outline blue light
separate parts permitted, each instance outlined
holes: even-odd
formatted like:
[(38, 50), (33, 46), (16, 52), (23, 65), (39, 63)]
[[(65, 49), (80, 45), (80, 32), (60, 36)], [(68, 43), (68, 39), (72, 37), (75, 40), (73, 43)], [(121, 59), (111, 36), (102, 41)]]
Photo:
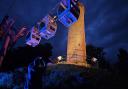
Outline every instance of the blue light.
[[(58, 19), (64, 26), (69, 27), (70, 26), (77, 21), (78, 17), (79, 13), (79, 7), (78, 6), (74, 4), (75, 3), (70, 0), (68, 0), (68, 7), (66, 8), (63, 7), (67, 7), (62, 3), (61, 2), (58, 10)], [(75, 8), (74, 9), (74, 10), (71, 9)], [(78, 14), (76, 14), (77, 12)]]

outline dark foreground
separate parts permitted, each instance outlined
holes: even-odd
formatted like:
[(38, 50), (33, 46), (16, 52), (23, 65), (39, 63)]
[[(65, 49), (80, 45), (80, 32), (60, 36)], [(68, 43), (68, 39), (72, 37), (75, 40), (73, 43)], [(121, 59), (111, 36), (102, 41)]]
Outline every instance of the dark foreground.
[[(128, 89), (127, 82), (127, 77), (126, 73), (122, 72), (121, 72), (118, 70), (97, 69), (93, 68), (87, 68), (79, 66), (64, 64), (60, 64), (58, 65), (53, 65), (48, 67), (46, 71), (43, 75), (42, 80), (43, 89)], [(3, 72), (0, 73), (0, 89), (24, 89), (25, 77), (27, 73), (27, 69), (25, 68), (20, 68), (13, 71)], [(38, 83), (38, 81), (35, 82)]]

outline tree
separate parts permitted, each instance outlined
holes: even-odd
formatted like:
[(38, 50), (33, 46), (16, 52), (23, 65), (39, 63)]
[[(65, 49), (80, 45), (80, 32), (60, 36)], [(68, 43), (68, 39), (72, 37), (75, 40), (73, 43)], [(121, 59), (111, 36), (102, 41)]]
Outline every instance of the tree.
[[(36, 47), (25, 46), (23, 47), (19, 47), (15, 49), (13, 49), (8, 51), (2, 66), (2, 69), (10, 69), (8, 70), (13, 69), (19, 67), (27, 66), (25, 67), (27, 67), (29, 63), (31, 63), (35, 58), (39, 56), (44, 57), (46, 58), (44, 59), (50, 59), (48, 58), (52, 56), (52, 48), (53, 48), (51, 44), (49, 43), (44, 43), (46, 44), (36, 46)], [(44, 60), (47, 62), (50, 60)]]
[(99, 60), (97, 60), (100, 68), (108, 68), (109, 67), (109, 63), (105, 60), (105, 53), (103, 48), (101, 47), (96, 47), (92, 45), (87, 45), (87, 60), (89, 63), (91, 58), (92, 59), (94, 57), (98, 59)]
[(119, 61), (119, 62), (123, 63), (127, 61), (128, 61), (128, 53), (125, 49), (121, 48), (119, 50), (118, 56), (117, 54)]
[(128, 53), (125, 49), (121, 48), (120, 47), (118, 54), (117, 53), (118, 61), (118, 66), (121, 71), (125, 71), (126, 73), (126, 68), (128, 68)]

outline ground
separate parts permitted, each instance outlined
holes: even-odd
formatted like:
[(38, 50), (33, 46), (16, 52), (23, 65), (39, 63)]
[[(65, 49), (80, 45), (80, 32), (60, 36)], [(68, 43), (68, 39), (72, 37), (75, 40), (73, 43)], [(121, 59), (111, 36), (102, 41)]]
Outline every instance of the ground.
[[(66, 64), (57, 64), (59, 65), (54, 65), (48, 66), (48, 67), (42, 78), (42, 81), (43, 89), (78, 89), (128, 89), (128, 88), (125, 83), (126, 83), (125, 80), (126, 78), (117, 71), (115, 70), (100, 69), (94, 68), (86, 68), (81, 66)], [(13, 71), (7, 72), (1, 72), (0, 75), (0, 89), (23, 89), (24, 81), (25, 81), (25, 77), (27, 72), (25, 68), (20, 68)]]

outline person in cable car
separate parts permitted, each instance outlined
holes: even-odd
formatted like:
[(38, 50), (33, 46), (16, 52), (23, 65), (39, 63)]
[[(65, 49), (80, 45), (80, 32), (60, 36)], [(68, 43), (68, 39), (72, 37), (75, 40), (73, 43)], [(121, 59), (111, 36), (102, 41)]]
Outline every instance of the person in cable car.
[(39, 28), (38, 26), (40, 34), (42, 38), (47, 39), (49, 39), (55, 35), (57, 29), (57, 25), (55, 20), (54, 19), (56, 18), (54, 18), (49, 15), (48, 15), (44, 18), (43, 19), (39, 24)]
[(62, 0), (58, 9), (58, 19), (64, 26), (69, 27), (70, 26), (78, 20), (80, 12), (80, 10), (78, 6), (78, 0), (67, 0), (69, 1), (65, 0)]
[(36, 46), (40, 43), (41, 37), (38, 30), (36, 26), (34, 26), (31, 31), (27, 34), (26, 39), (26, 44), (31, 46), (34, 47)]

